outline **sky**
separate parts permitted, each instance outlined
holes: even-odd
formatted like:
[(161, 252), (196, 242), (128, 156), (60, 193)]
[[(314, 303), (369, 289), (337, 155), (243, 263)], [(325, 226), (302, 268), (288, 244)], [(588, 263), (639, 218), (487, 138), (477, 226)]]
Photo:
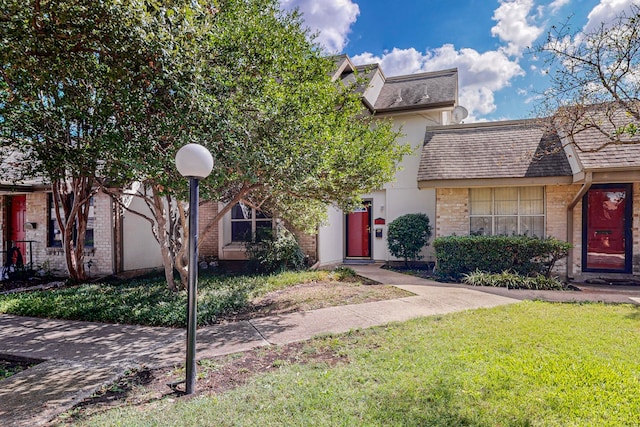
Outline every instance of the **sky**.
[(552, 26), (565, 23), (569, 20), (573, 29), (588, 31), (612, 20), (639, 0), (459, 0), (455, 1), (447, 0), (280, 0), (281, 9), (288, 10), (297, 8), (302, 14), (306, 26), (317, 35), (317, 40), (327, 53), (346, 53), (356, 65), (378, 63), (387, 77), (455, 68), (459, 70), (459, 104), (467, 108), (470, 114), (464, 122), (507, 120), (533, 117), (538, 95), (549, 85), (544, 75), (545, 63), (530, 51), (530, 47), (542, 44)]

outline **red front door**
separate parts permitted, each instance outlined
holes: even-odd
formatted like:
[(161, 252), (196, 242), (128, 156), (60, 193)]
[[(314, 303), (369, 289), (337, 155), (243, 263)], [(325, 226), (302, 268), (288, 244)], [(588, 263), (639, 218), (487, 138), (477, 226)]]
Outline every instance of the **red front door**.
[(346, 247), (346, 257), (351, 258), (371, 258), (371, 202), (365, 202), (362, 207), (346, 215), (346, 232), (347, 236)]
[(630, 203), (630, 189), (628, 185), (608, 185), (601, 188), (592, 188), (587, 192), (586, 200), (584, 236), (585, 247), (584, 252), (583, 267), (586, 271), (593, 270), (603, 270), (625, 272), (629, 269), (630, 251), (628, 233), (631, 222), (629, 205)]
[[(9, 212), (9, 244), (12, 246), (13, 242), (26, 240), (26, 232), (24, 227), (26, 218), (26, 196), (24, 195), (11, 196), (11, 204)], [(23, 241), (15, 244), (20, 250), (23, 257), (26, 255), (26, 245)]]

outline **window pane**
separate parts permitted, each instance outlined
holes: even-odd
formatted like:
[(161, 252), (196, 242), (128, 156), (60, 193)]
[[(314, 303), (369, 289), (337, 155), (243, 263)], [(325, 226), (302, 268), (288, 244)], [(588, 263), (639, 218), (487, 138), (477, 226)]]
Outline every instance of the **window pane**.
[(475, 188), (470, 190), (470, 215), (492, 215), (492, 192), (490, 188)]
[(495, 217), (495, 225), (496, 229), (494, 234), (499, 235), (513, 235), (518, 233), (517, 226), (517, 216), (507, 216), (503, 217)]
[(231, 223), (232, 233), (232, 242), (243, 242), (247, 241), (251, 239), (251, 221), (236, 221)]
[(232, 219), (251, 219), (252, 217), (252, 209), (248, 206), (245, 205), (241, 203), (237, 203), (232, 209)]
[(492, 235), (491, 221), (491, 217), (470, 217), (470, 235)]
[(520, 189), (520, 215), (544, 215), (544, 191), (543, 187), (524, 187)]
[(534, 237), (545, 238), (544, 227), (544, 217), (540, 216), (522, 216), (520, 219), (520, 233), (529, 236)]
[(496, 214), (501, 215), (518, 215), (518, 188), (496, 188), (494, 193), (495, 201), (495, 210)]

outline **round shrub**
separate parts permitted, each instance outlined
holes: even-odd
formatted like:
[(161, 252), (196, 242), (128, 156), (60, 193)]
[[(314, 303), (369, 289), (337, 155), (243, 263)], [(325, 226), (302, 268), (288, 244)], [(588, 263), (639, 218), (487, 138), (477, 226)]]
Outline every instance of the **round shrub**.
[(409, 260), (418, 260), (423, 257), (419, 254), (423, 248), (428, 245), (429, 238), (431, 237), (431, 228), (428, 216), (422, 213), (417, 213), (413, 214), (407, 214), (397, 218), (389, 224), (387, 235), (387, 243), (390, 253), (395, 257), (404, 259), (406, 267), (409, 267)]

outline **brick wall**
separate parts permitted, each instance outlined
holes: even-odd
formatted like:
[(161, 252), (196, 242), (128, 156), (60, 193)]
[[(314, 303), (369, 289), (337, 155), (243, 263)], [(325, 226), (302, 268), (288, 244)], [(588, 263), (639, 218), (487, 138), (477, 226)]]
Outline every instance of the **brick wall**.
[[(204, 236), (200, 235), (199, 240), (199, 246), (198, 253), (200, 258), (208, 257), (217, 258), (219, 257), (218, 248), (219, 222), (217, 222), (211, 231)], [(205, 228), (215, 217), (218, 213), (218, 202), (206, 202), (200, 206), (198, 213), (198, 228), (201, 233)]]
[[(48, 219), (48, 193), (38, 193), (27, 194), (26, 201), (27, 206), (26, 221), (36, 223), (36, 228), (32, 230), (27, 230), (27, 240), (33, 240), (33, 257), (34, 267), (40, 268), (44, 267), (59, 274), (66, 275), (67, 271), (66, 262), (62, 248), (47, 247), (49, 226)], [(112, 209), (110, 197), (100, 192), (94, 198), (94, 248), (86, 248), (85, 263), (91, 262), (91, 268), (86, 270), (93, 276), (113, 274), (113, 234)]]
[[(567, 240), (567, 209), (569, 204), (580, 190), (581, 185), (551, 185), (546, 187), (546, 235), (552, 237), (565, 241)], [(575, 207), (573, 211), (573, 242), (571, 242), (574, 246), (571, 262), (571, 274), (579, 274), (581, 270), (582, 231), (581, 233), (582, 204), (580, 201)], [(567, 259), (559, 260), (554, 270), (555, 274), (563, 277), (566, 276), (566, 267)]]
[(454, 235), (469, 235), (469, 213), (468, 198), (469, 190), (466, 188), (438, 188), (436, 191), (436, 220), (434, 237), (440, 237)]
[(633, 194), (633, 200), (632, 227), (633, 245), (632, 252), (633, 250), (632, 269), (633, 274), (640, 274), (640, 183), (634, 183), (632, 188)]

